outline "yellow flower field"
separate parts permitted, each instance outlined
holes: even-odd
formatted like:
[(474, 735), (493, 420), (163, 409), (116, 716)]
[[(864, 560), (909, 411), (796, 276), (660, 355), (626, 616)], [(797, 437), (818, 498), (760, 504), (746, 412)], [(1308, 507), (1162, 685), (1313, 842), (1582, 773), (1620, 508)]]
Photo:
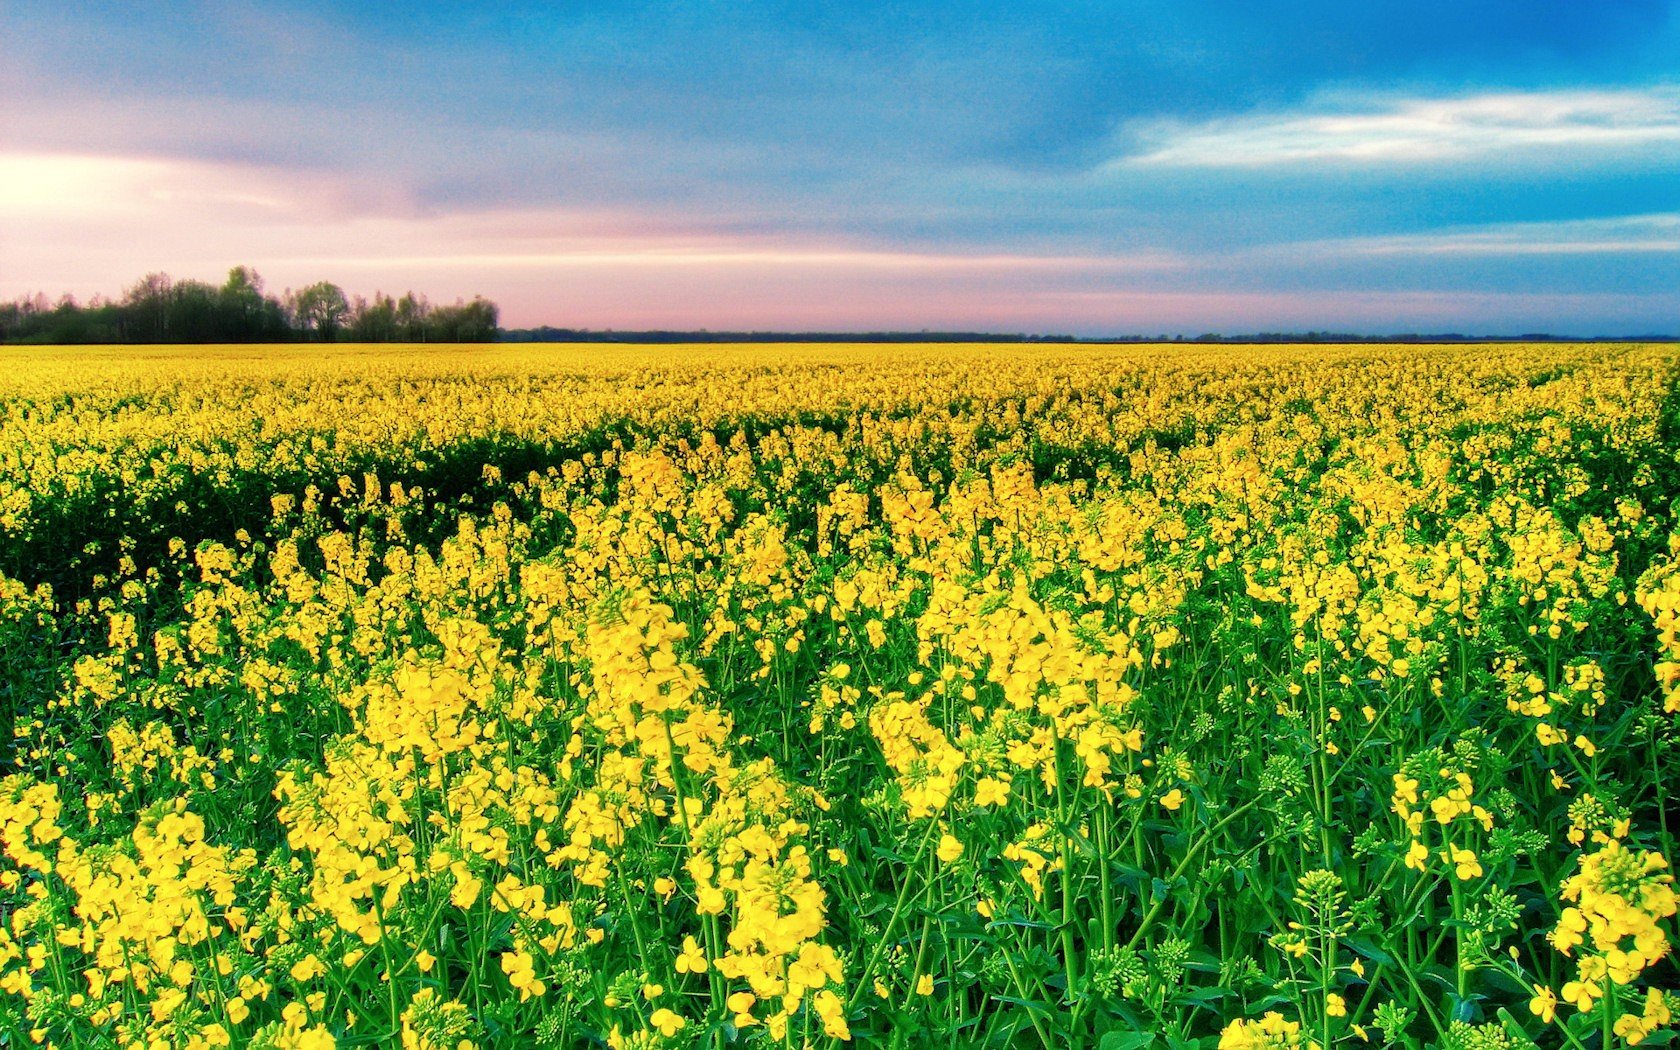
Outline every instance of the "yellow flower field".
[(1680, 349), (1640, 344), (1285, 347), (1002, 345), (494, 346), (11, 349), (0, 357), (0, 731), (15, 743), (0, 765), (0, 1046), (277, 1047), (1075, 1046), (1103, 1050), (1272, 1047), (1601, 1047), (1667, 1044), (1680, 1020), (1673, 855), (1680, 763)]

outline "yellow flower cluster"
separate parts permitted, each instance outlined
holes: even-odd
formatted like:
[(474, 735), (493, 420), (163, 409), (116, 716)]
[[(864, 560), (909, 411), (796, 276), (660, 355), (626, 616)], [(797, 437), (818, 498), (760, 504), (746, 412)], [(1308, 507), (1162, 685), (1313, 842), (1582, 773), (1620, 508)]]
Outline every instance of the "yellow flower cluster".
[(1613, 986), (1627, 986), (1670, 953), (1670, 939), (1660, 922), (1677, 914), (1677, 899), (1665, 859), (1657, 853), (1627, 850), (1618, 840), (1610, 840), (1600, 850), (1581, 856), (1579, 871), (1563, 883), (1561, 896), (1572, 905), (1564, 909), (1549, 939), (1555, 948), (1567, 956), (1581, 948), (1577, 978), (1563, 986), (1561, 997), (1585, 1012)]
[[(65, 1046), (746, 1047), (870, 1044), (1099, 1045), (1110, 1032), (1200, 1046), (1507, 1045), (1517, 1026), (1557, 1020), (1584, 1045), (1659, 1041), (1674, 1022), (1671, 788), (1680, 686), (1680, 476), (1673, 471), (1675, 348), (1639, 344), (1235, 347), (1007, 346), (407, 347), (16, 350), (0, 373), (0, 773), (0, 1044)], [(1569, 957), (1566, 985), (1523, 954), (1544, 923), (1522, 886), (1563, 887), (1552, 942)]]
[(963, 752), (952, 745), (945, 733), (930, 723), (926, 716), (926, 705), (900, 699), (878, 703), (870, 713), (869, 724), (886, 761), (898, 777), (904, 805), (912, 819), (924, 819), (940, 813), (950, 801), (965, 763)]
[[(606, 847), (618, 847), (644, 808), (682, 827), (687, 843), (683, 869), (692, 881), (693, 906), (705, 931), (710, 960), (689, 937), (679, 957), (683, 971), (716, 973), (751, 990), (731, 1008), (738, 1028), (763, 1023), (777, 1040), (807, 999), (830, 1037), (849, 1039), (842, 1001), (843, 963), (832, 947), (822, 944), (826, 899), (803, 841), (808, 828), (792, 815), (791, 793), (770, 759), (739, 765), (727, 745), (732, 719), (698, 697), (703, 682), (695, 667), (677, 660), (671, 647), (688, 633), (667, 608), (641, 594), (621, 595), (604, 605), (586, 635), (595, 683), (585, 718), (611, 752), (600, 763), (604, 780), (575, 800), (565, 819), (573, 837), (557, 856), (586, 866), (579, 881), (604, 881), (610, 860)], [(644, 805), (607, 810), (611, 798), (641, 798)], [(778, 1006), (761, 1019), (751, 1011), (759, 1003)], [(675, 805), (648, 804), (648, 798), (665, 794)]]
[(1256, 1021), (1241, 1019), (1234, 1021), (1222, 1031), (1218, 1045), (1219, 1050), (1283, 1050), (1287, 1048), (1302, 1048), (1306, 1050), (1316, 1050), (1321, 1044), (1302, 1034), (1301, 1023), (1287, 1020), (1279, 1013), (1271, 1012)]
[(1664, 711), (1680, 715), (1680, 531), (1669, 539), (1669, 564), (1651, 569), (1641, 581), (1639, 604), (1654, 622), (1657, 632), (1657, 659), (1655, 673), (1664, 697)]
[(1442, 842), (1434, 856), (1461, 882), (1483, 876), (1483, 869), (1473, 848), (1478, 830), (1484, 834), (1493, 831), (1494, 819), (1491, 812), (1473, 800), (1474, 778), (1465, 770), (1442, 766), (1432, 778), (1426, 773), (1421, 777), (1394, 773), (1391, 806), (1405, 826), (1409, 841), (1404, 858), (1405, 867), (1426, 872), (1431, 858), (1428, 827), (1437, 827)]

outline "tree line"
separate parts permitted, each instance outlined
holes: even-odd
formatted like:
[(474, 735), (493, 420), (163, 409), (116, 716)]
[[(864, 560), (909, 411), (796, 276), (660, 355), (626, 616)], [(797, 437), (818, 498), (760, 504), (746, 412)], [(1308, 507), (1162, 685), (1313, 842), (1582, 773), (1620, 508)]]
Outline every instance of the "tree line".
[(0, 303), (0, 342), (44, 344), (99, 343), (238, 343), (311, 341), (316, 342), (489, 342), (499, 337), (497, 304), (481, 297), (438, 306), (412, 291), (396, 298), (377, 291), (371, 300), (360, 296), (349, 298), (341, 287), (325, 280), (275, 296), (266, 292), (261, 276), (247, 266), (236, 266), (222, 285), (149, 273), (114, 300), (96, 297), (84, 305), (68, 294), (54, 302), (41, 294)]

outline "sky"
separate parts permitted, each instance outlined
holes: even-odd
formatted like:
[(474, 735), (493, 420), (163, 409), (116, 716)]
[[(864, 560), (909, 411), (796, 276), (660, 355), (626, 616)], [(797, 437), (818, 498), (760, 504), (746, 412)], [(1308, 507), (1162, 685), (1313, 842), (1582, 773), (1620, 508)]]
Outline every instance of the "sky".
[(959, 330), (1106, 335), (1297, 330), (1602, 335), (1680, 332), (1680, 0), (1291, 0), (809, 3), (514, 2), (108, 3), (0, 2), (0, 297), (117, 294), (150, 270), (217, 282), (236, 264), (253, 265), (274, 292), (328, 278), (352, 293), (422, 291), (436, 302), (482, 294), (501, 304), (503, 325), (610, 329)]

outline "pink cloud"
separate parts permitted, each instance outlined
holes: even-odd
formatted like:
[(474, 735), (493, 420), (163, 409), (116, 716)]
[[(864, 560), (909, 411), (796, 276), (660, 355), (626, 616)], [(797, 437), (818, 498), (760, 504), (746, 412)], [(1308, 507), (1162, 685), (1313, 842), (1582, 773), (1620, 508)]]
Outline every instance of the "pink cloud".
[(40, 289), (112, 294), (150, 269), (216, 280), (234, 263), (251, 263), (276, 287), (332, 278), (354, 291), (418, 289), (440, 299), (483, 293), (502, 302), (508, 324), (561, 323), (581, 326), (862, 324), (877, 316), (908, 324), (940, 312), (951, 318), (972, 312), (975, 296), (1008, 296), (1014, 289), (1173, 271), (1181, 261), (1160, 252), (1120, 257), (929, 252), (706, 230), (704, 222), (658, 223), (643, 215), (604, 209), (522, 209), (432, 214), (366, 180), (308, 175), (249, 166), (137, 158), (0, 154), (0, 216), (9, 231), (0, 255), (0, 295), (15, 295)]
[(946, 252), (733, 232), (701, 215), (668, 220), (615, 208), (543, 208), (432, 213), (377, 179), (211, 162), (56, 154), (0, 154), (0, 297), (43, 291), (114, 295), (148, 270), (218, 282), (235, 263), (255, 266), (275, 290), (330, 278), (354, 293), (421, 291), (441, 302), (482, 293), (500, 303), (507, 326), (832, 330), (941, 329), (1101, 333), (1339, 327), (1382, 330), (1475, 326), (1574, 329), (1577, 318), (1639, 316), (1651, 302), (1633, 295), (1198, 290), (1220, 259), (1158, 252), (1105, 255)]

